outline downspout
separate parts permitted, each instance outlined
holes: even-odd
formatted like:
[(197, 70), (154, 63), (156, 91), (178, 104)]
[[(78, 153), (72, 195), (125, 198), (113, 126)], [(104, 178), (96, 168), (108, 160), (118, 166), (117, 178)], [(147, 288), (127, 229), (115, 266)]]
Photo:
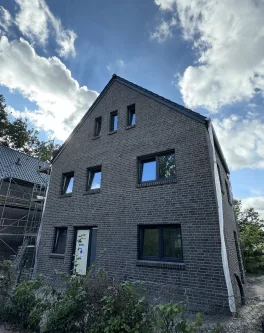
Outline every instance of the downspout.
[(42, 229), (43, 225), (43, 219), (45, 211), (48, 194), (51, 178), (52, 168), (52, 164), (50, 167), (50, 176), (46, 192), (45, 200), (44, 202), (42, 214), (41, 218), (41, 222), (39, 228), (38, 234), (36, 242), (36, 248), (35, 259), (33, 271), (33, 277), (35, 277), (37, 273), (38, 255), (39, 246), (40, 242)]
[(230, 312), (235, 313), (236, 311), (236, 307), (233, 289), (228, 262), (227, 252), (225, 239), (224, 234), (224, 224), (223, 211), (222, 196), (220, 183), (217, 165), (215, 149), (214, 142), (212, 126), (211, 120), (209, 118), (208, 123), (208, 131), (212, 148), (213, 153), (214, 173), (215, 184), (218, 209), (219, 223), (220, 230), (221, 246), (221, 252), (223, 268), (224, 273), (227, 287), (229, 304)]

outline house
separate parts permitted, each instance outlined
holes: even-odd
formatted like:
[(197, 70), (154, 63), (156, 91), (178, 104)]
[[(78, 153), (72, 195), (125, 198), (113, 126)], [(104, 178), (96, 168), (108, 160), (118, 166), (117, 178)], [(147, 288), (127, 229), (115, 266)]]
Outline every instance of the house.
[[(46, 167), (48, 163), (45, 163), (36, 158), (10, 148), (4, 146), (0, 146), (0, 259), (10, 259), (18, 257), (19, 250), (24, 242), (25, 246), (31, 253), (30, 260), (33, 260), (35, 245), (35, 241), (37, 236), (39, 224), (41, 219), (43, 199), (46, 187), (49, 179), (48, 175), (40, 173), (41, 168)], [(33, 262), (29, 265), (32, 266)]]
[(95, 261), (95, 267), (106, 270), (110, 276), (143, 282), (153, 294), (160, 290), (168, 290), (167, 299), (186, 294), (193, 297), (192, 301), (201, 306), (201, 300), (206, 299), (208, 307), (225, 304), (232, 312), (236, 311), (236, 297), (242, 293), (244, 274), (238, 236), (238, 231), (233, 208), (228, 167), (210, 120), (201, 115), (151, 92), (114, 74), (110, 81), (61, 148), (53, 161), (50, 185), (42, 225), (37, 271), (54, 281), (59, 281), (55, 271), (85, 275), (89, 266)]

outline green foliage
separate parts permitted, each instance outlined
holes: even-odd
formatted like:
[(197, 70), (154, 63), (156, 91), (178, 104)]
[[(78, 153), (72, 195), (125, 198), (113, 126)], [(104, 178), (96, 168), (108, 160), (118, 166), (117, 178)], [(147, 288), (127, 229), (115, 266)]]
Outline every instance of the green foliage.
[[(0, 262), (0, 304), (6, 304), (8, 301), (10, 297), (12, 292), (12, 288), (15, 280), (15, 276), (14, 271), (13, 264), (11, 261), (5, 260)], [(0, 321), (4, 319), (3, 317), (5, 312), (4, 313), (4, 308), (2, 305), (0, 308)]]
[(8, 147), (13, 148), (28, 154), (39, 158), (44, 161), (50, 161), (53, 155), (60, 146), (51, 141), (45, 142), (38, 139), (39, 132), (33, 128), (29, 129), (28, 119), (17, 118), (13, 122), (9, 121), (8, 117), (9, 115), (6, 109), (5, 101), (4, 96), (0, 94), (0, 144)]
[(145, 302), (143, 297), (139, 297), (135, 291), (132, 283), (128, 282), (123, 283), (123, 284), (113, 287), (108, 288), (109, 295), (103, 297), (102, 302), (102, 310), (99, 322), (95, 323), (91, 331), (93, 333), (105, 332), (106, 333), (143, 333), (152, 332), (148, 304)]
[(158, 330), (159, 333), (195, 333), (195, 329), (196, 329), (202, 326), (202, 320), (203, 316), (200, 312), (196, 314), (196, 320), (192, 321), (186, 319), (186, 311), (185, 306), (179, 304), (171, 303), (161, 305), (157, 305), (155, 308), (156, 313), (155, 320), (155, 326)]
[(37, 303), (36, 291), (40, 289), (41, 283), (39, 279), (34, 279), (36, 280), (32, 280), (19, 283), (15, 289), (10, 299), (5, 308), (5, 320), (10, 323), (18, 326), (22, 328), (27, 328), (29, 325), (29, 318), (31, 311), (36, 307)]
[(234, 200), (234, 207), (240, 232), (240, 236), (242, 248), (244, 253), (246, 270), (249, 272), (258, 272), (264, 270), (264, 231), (263, 229), (264, 225), (264, 221), (259, 217), (259, 213), (254, 210), (254, 208), (251, 208), (243, 210), (241, 200)]

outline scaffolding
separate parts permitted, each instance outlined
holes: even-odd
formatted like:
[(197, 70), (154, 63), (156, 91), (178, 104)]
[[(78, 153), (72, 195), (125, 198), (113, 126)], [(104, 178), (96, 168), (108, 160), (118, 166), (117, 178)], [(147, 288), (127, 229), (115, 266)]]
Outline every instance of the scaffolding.
[[(41, 168), (39, 171), (42, 182), (41, 184), (18, 179), (13, 176), (7, 177), (0, 179), (0, 242), (8, 255), (4, 256), (4, 253), (0, 253), (0, 256), (5, 259), (13, 259), (17, 270), (21, 270), (21, 267), (32, 270), (34, 264), (36, 249), (36, 242), (41, 221), (47, 186), (48, 184), (48, 177), (41, 177)], [(48, 173), (46, 168), (44, 173)]]

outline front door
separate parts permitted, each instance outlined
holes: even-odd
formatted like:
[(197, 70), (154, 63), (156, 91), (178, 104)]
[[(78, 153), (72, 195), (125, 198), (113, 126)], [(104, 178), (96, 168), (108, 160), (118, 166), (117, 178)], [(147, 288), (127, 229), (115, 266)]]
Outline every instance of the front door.
[(75, 249), (74, 266), (74, 274), (81, 275), (86, 275), (89, 255), (89, 248), (90, 230), (88, 229), (79, 229), (77, 230), (76, 241)]

